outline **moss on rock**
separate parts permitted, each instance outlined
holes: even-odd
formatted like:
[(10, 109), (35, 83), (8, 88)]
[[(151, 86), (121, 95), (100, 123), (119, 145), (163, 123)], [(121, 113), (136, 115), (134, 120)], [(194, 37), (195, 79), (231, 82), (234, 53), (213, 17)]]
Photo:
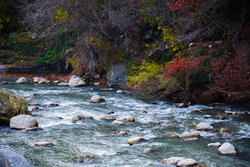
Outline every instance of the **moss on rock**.
[(14, 116), (22, 114), (30, 114), (30, 112), (28, 110), (28, 103), (26, 99), (13, 94), (9, 92), (1, 91), (0, 92), (0, 124), (4, 124), (8, 125), (11, 118)]

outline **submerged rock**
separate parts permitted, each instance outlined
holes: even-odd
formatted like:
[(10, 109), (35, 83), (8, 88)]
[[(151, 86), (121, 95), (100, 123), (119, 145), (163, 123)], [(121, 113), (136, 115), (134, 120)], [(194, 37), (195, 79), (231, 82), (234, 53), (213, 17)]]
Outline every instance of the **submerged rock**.
[(123, 118), (124, 121), (131, 122), (135, 122), (135, 121), (134, 117), (130, 116), (127, 116)]
[(100, 120), (110, 120), (108, 121), (112, 120), (116, 120), (116, 118), (105, 115), (101, 115), (100, 118)]
[(138, 143), (142, 141), (144, 141), (146, 140), (142, 137), (136, 137), (128, 139), (128, 143), (131, 145)]
[(19, 79), (15, 81), (17, 84), (22, 84), (27, 83), (27, 79), (24, 77), (20, 77)]
[(92, 103), (97, 103), (106, 102), (106, 100), (98, 95), (93, 95), (95, 96), (92, 96), (90, 100), (91, 100)]
[(24, 114), (30, 114), (30, 112), (28, 110), (28, 103), (26, 99), (13, 94), (8, 92), (2, 91), (0, 91), (0, 124), (3, 124), (8, 125), (10, 121), (11, 118), (17, 115)]
[(187, 138), (183, 140), (186, 142), (197, 141), (199, 139), (196, 137), (192, 137), (194, 138)]
[(0, 148), (0, 166), (3, 167), (31, 167), (31, 166), (28, 161), (23, 157), (25, 156), (23, 156), (18, 153), (12, 148), (9, 146), (1, 145)]
[(44, 130), (40, 127), (34, 127), (32, 128), (27, 128), (23, 130), (22, 131), (22, 132), (35, 131), (39, 131)]
[(196, 129), (199, 130), (213, 130), (213, 127), (208, 123), (202, 122), (203, 123), (199, 123), (197, 126), (196, 124)]
[(123, 136), (128, 134), (128, 133), (124, 131), (120, 131), (118, 134), (118, 135), (122, 135)]
[(186, 131), (182, 133), (181, 136), (182, 137), (196, 137), (200, 136), (199, 132), (190, 132)]
[(146, 153), (144, 154), (154, 152), (156, 150), (153, 148), (148, 148), (144, 150), (143, 153)]
[(74, 75), (70, 78), (69, 82), (69, 86), (72, 87), (82, 86), (86, 85), (86, 83), (81, 77)]
[(94, 161), (94, 158), (87, 155), (86, 156), (82, 156), (78, 157), (78, 163), (89, 163)]
[(32, 116), (28, 115), (17, 115), (19, 116), (15, 116), (10, 119), (10, 128), (15, 129), (24, 129), (29, 128), (38, 127), (38, 123), (36, 119)]
[(93, 117), (89, 115), (84, 115), (81, 114), (77, 115), (72, 118), (72, 122), (76, 122), (80, 120), (93, 119)]
[(115, 89), (111, 88), (102, 88), (99, 90), (104, 91), (113, 91)]
[(214, 143), (210, 143), (206, 146), (209, 147), (217, 147), (221, 146), (221, 143), (220, 142), (216, 142)]
[(55, 145), (51, 142), (37, 142), (36, 141), (35, 146), (46, 146), (46, 147), (50, 146), (54, 146)]
[(236, 153), (236, 151), (234, 147), (231, 143), (227, 142), (225, 143), (223, 143), (219, 148), (219, 150), (220, 154), (227, 155), (235, 155)]

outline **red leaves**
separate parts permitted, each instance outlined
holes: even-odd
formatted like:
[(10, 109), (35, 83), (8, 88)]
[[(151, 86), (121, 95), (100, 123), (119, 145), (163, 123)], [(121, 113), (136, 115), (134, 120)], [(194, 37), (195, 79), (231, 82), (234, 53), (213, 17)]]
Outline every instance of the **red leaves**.
[(201, 58), (195, 58), (191, 57), (189, 58), (185, 58), (187, 59), (181, 58), (177, 60), (175, 59), (174, 58), (172, 62), (168, 63), (166, 63), (165, 68), (163, 72), (163, 78), (167, 78), (177, 76), (181, 78), (181, 79), (185, 79), (185, 78), (187, 74), (196, 70), (198, 70), (199, 67), (198, 66), (201, 62)]
[(215, 82), (218, 87), (223, 89), (227, 91), (244, 91), (249, 90), (250, 80), (250, 66), (248, 65), (244, 65), (244, 63), (241, 56), (237, 56), (233, 59), (227, 60), (225, 56), (221, 58), (216, 62), (212, 64), (212, 71), (214, 75)]
[(179, 11), (181, 13), (188, 13), (188, 9), (191, 5), (192, 4), (192, 0), (179, 0), (173, 4), (169, 3), (167, 3), (167, 7), (168, 6), (170, 10), (175, 11)]

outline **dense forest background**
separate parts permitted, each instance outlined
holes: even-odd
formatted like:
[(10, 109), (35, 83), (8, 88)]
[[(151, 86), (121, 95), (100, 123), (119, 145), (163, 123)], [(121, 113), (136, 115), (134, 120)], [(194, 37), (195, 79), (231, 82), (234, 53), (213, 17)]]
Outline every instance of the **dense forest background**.
[(250, 9), (250, 1), (246, 0), (41, 0), (0, 0), (0, 53), (2, 62), (9, 65), (20, 64), (28, 65), (51, 64), (58, 64), (66, 69), (72, 69), (72, 73), (80, 76), (89, 81), (105, 78), (112, 65), (121, 64), (126, 66), (128, 78), (127, 88), (145, 94), (160, 98), (164, 98), (179, 101), (191, 101), (196, 103), (227, 102), (245, 102), (249, 101), (250, 79)]

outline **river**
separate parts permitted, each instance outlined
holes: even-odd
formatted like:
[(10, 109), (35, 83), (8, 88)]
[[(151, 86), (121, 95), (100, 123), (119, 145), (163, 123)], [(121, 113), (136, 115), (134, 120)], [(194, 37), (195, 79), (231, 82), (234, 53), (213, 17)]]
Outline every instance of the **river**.
[[(226, 115), (225, 111), (245, 112), (245, 110), (225, 105), (208, 106), (202, 105), (193, 105), (186, 108), (175, 108), (176, 103), (157, 101), (157, 104), (152, 104), (150, 101), (134, 96), (127, 92), (123, 94), (117, 94), (116, 91), (100, 91), (100, 87), (94, 86), (79, 87), (75, 88), (28, 84), (18, 85), (13, 82), (5, 85), (0, 85), (0, 90), (10, 91), (11, 92), (29, 99), (32, 94), (36, 94), (35, 98), (29, 104), (38, 104), (39, 109), (33, 113), (43, 131), (27, 132), (24, 133), (19, 130), (13, 130), (6, 126), (0, 125), (0, 144), (8, 144), (26, 157), (33, 167), (78, 167), (82, 166), (97, 167), (113, 167), (117, 166), (128, 167), (151, 167), (168, 166), (160, 162), (162, 159), (174, 156), (182, 156), (195, 159), (200, 164), (205, 164), (209, 167), (246, 167), (250, 165), (250, 126), (249, 117), (234, 117)], [(198, 141), (188, 142), (184, 142), (182, 138), (158, 137), (166, 134), (175, 133), (179, 135), (185, 131), (195, 131), (195, 129), (187, 125), (194, 124), (196, 125), (201, 122), (208, 122), (218, 131), (222, 128), (229, 129), (233, 133), (218, 133), (206, 131), (200, 131), (201, 136)], [(228, 141), (235, 146), (238, 155), (232, 156), (219, 155), (218, 148), (207, 147), (208, 143), (218, 142), (223, 143)], [(136, 122), (126, 122), (120, 126), (112, 125), (110, 121), (99, 120), (99, 116), (106, 114), (122, 121), (125, 116), (133, 116)], [(77, 114), (85, 114), (93, 116), (94, 120), (87, 120), (74, 123), (70, 120)], [(136, 136), (143, 137), (147, 140), (130, 146), (127, 142), (128, 139)], [(95, 104), (90, 102), (90, 98), (94, 95), (99, 95), (105, 98), (107, 102)], [(94, 160), (88, 163), (77, 163), (77, 157), (86, 155), (91, 156)], [(56, 144), (51, 147), (40, 147), (34, 146), (34, 142), (47, 141)], [(215, 116), (219, 113), (225, 115), (228, 119), (220, 120)], [(154, 152), (146, 154), (142, 151), (147, 148), (155, 148)], [(124, 131), (129, 134), (122, 136), (114, 134), (118, 131)], [(205, 119), (204, 114), (211, 114), (212, 118)], [(192, 110), (200, 110), (200, 113), (191, 113)], [(30, 111), (35, 105), (29, 105)], [(53, 103), (60, 106), (49, 106)], [(163, 128), (167, 126), (172, 126), (172, 128)]]

